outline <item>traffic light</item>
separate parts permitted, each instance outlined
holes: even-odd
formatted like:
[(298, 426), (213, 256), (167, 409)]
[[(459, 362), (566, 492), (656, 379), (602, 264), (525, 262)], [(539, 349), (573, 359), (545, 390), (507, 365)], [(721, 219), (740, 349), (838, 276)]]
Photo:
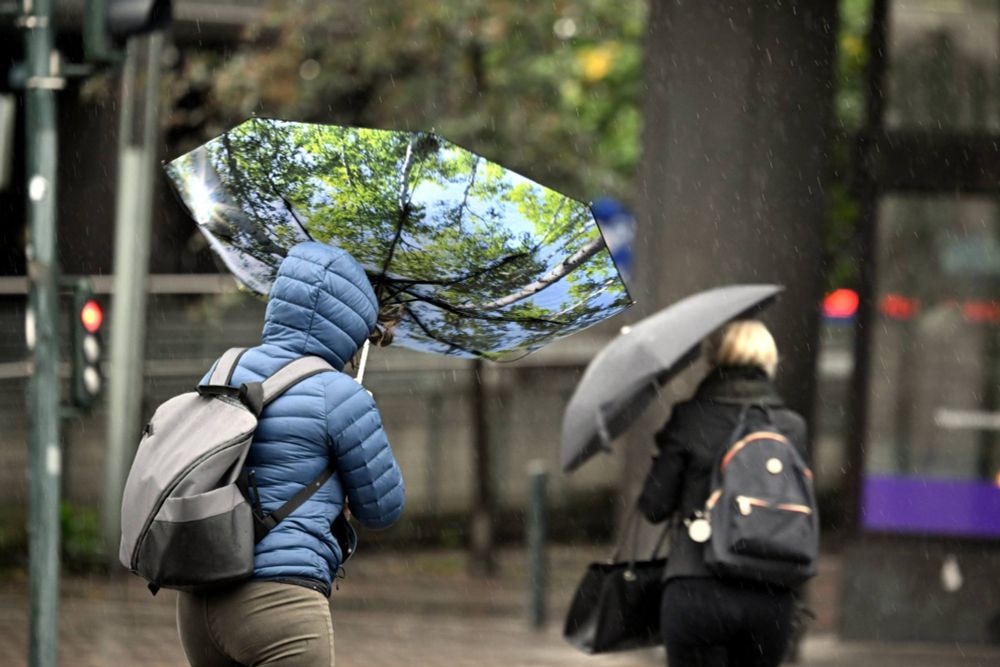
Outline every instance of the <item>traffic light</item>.
[(170, 0), (107, 0), (107, 28), (112, 37), (122, 44), (130, 36), (149, 32), (164, 27), (170, 22), (172, 14), (172, 4)]
[(167, 27), (172, 17), (172, 0), (87, 0), (83, 34), (85, 55), (86, 59), (93, 62), (114, 62), (120, 60), (122, 56), (121, 49), (129, 37)]
[(102, 333), (104, 320), (103, 308), (96, 299), (88, 281), (79, 281), (73, 288), (72, 333), (72, 383), (71, 392), (73, 404), (81, 408), (91, 408), (103, 392), (104, 378), (101, 368), (103, 353)]

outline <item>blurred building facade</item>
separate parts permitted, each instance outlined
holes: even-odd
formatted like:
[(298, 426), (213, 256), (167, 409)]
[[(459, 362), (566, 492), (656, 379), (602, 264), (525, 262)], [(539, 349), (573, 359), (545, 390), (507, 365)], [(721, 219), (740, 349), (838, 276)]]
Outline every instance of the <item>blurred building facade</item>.
[[(407, 517), (419, 522), (438, 516), (455, 525), (469, 511), (474, 495), (473, 455), (475, 369), (472, 362), (388, 348), (372, 350), (365, 382), (374, 393), (407, 482)], [(585, 362), (602, 344), (606, 336), (582, 334), (579, 339), (558, 344), (513, 366), (484, 365), (492, 476), (495, 480), (499, 514), (518, 514), (524, 509), (528, 490), (527, 464), (540, 458), (552, 472), (558, 470), (561, 415)], [(226, 275), (152, 275), (147, 330), (143, 415), (149, 416), (158, 404), (178, 393), (190, 390), (215, 359), (228, 347), (258, 345), (265, 304), (261, 299), (239, 292), (233, 280)], [(0, 434), (0, 506), (11, 509), (13, 522), (23, 521), (22, 509), (27, 497), (25, 384), (28, 370), (24, 362), (22, 280), (0, 277), (0, 328), (6, 332), (0, 359), (0, 421), (6, 425)], [(101, 502), (107, 415), (105, 403), (92, 412), (68, 415), (64, 424), (64, 496), (68, 502), (94, 508)], [(549, 487), (552, 510), (571, 515), (574, 507), (594, 509), (594, 503), (606, 503), (617, 487), (620, 459), (608, 458), (571, 477), (553, 475)], [(595, 530), (600, 535), (611, 529), (611, 513), (605, 510), (591, 520), (581, 519), (577, 536)], [(107, 278), (96, 278), (98, 299), (107, 306), (107, 318), (113, 318)], [(402, 524), (398, 538), (435, 542), (435, 535), (412, 536)]]
[(864, 276), (853, 388), (853, 419), (849, 453), (850, 489), (858, 537), (847, 552), (845, 566), (853, 575), (845, 582), (842, 630), (849, 637), (1000, 642), (1000, 443), (1000, 280), (1000, 164), (997, 139), (1000, 134), (1000, 4), (979, 1), (875, 0), (866, 125), (857, 140), (856, 170), (862, 206)]
[[(1000, 301), (996, 279), (998, 160), (996, 102), (1000, 41), (997, 3), (972, 0), (874, 0), (872, 4), (866, 119), (853, 141), (852, 171), (862, 219), (856, 240), (860, 299), (856, 320), (830, 321), (818, 332), (823, 255), (820, 245), (827, 203), (824, 185), (828, 160), (835, 18), (827, 2), (702, 3), (681, 0), (651, 5), (644, 154), (639, 180), (638, 289), (639, 308), (653, 310), (690, 292), (727, 282), (780, 282), (790, 289), (764, 317), (775, 331), (782, 357), (780, 387), (790, 404), (812, 418), (818, 480), (828, 514), (825, 522), (846, 544), (840, 628), (849, 637), (906, 640), (1000, 642), (1000, 488), (997, 348)], [(648, 454), (636, 445), (629, 467), (634, 484), (648, 466)], [(692, 389), (694, 377), (673, 388), (679, 396)]]

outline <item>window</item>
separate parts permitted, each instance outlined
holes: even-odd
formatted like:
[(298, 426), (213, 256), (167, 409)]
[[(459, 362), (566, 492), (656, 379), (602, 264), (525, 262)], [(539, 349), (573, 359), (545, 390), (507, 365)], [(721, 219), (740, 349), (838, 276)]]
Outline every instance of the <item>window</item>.
[(876, 328), (870, 335), (873, 348), (862, 521), (867, 528), (895, 531), (1000, 536), (1000, 202), (992, 197), (920, 196), (888, 196), (881, 201), (878, 219)]
[(1000, 131), (1000, 17), (1000, 4), (992, 0), (898, 0), (890, 6), (888, 82), (888, 103), (885, 121), (886, 127), (893, 130), (924, 129), (947, 132)]

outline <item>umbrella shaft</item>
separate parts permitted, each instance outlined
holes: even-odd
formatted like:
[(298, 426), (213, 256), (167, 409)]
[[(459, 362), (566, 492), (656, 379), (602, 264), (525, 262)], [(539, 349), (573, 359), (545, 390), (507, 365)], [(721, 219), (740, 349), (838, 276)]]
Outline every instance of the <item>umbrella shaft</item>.
[(359, 384), (363, 384), (364, 374), (370, 347), (369, 341), (365, 339), (362, 349), (360, 362), (359, 362), (357, 374), (355, 378)]

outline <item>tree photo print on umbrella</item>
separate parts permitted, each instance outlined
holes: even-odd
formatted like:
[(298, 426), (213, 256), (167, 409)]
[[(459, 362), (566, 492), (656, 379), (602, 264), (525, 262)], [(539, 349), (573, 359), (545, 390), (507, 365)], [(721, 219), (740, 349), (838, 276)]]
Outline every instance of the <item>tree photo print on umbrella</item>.
[(495, 360), (528, 352), (620, 312), (633, 303), (588, 206), (431, 134), (300, 123), (254, 118), (165, 166), (167, 173), (185, 205), (226, 265), (248, 289), (265, 295), (288, 248), (309, 239), (347, 249), (365, 268), (381, 300), (380, 322), (400, 345), (428, 352)]

